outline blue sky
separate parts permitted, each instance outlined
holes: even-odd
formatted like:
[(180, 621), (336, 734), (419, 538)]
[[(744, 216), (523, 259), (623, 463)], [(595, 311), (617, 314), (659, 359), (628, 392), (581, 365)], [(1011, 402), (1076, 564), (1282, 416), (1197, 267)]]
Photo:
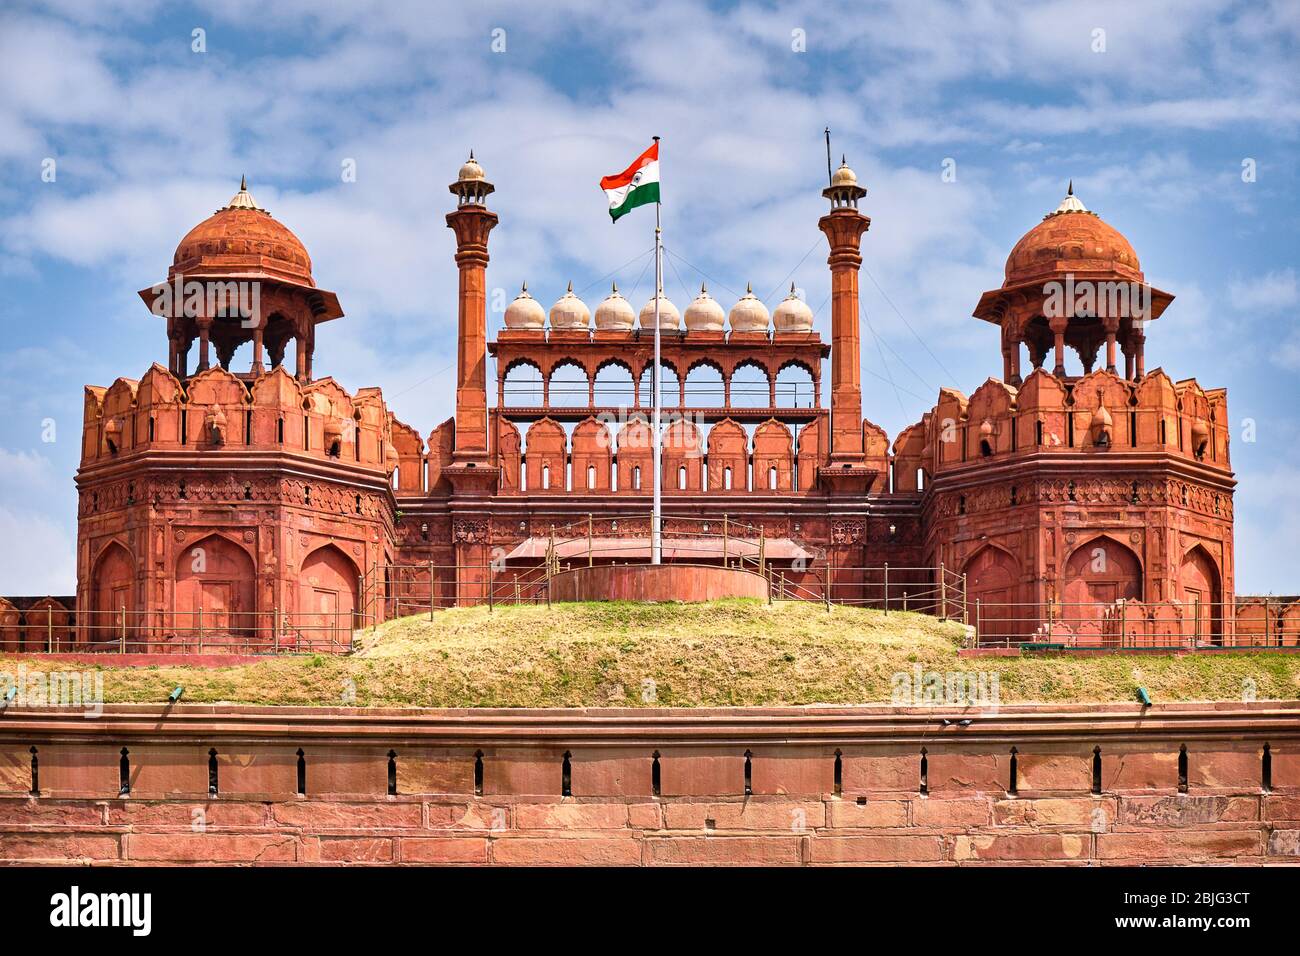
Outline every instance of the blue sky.
[[(1083, 202), (1130, 238), (1149, 280), (1178, 298), (1148, 333), (1147, 366), (1229, 390), (1236, 492), (1238, 591), (1300, 593), (1293, 555), (1300, 536), (1300, 478), (1297, 140), (1300, 127), (1300, 3), (988, 3), (890, 2), (637, 5), (635, 17), (606, 3), (455, 4), (453, 16), (428, 3), (217, 2), (193, 4), (9, 2), (0, 16), (0, 402), (0, 594), (68, 593), (73, 589), (77, 463), (83, 385), (139, 375), (166, 356), (165, 333), (134, 292), (163, 278), (178, 239), (228, 199), (245, 173), (259, 202), (298, 234), (312, 254), (317, 283), (338, 293), (347, 316), (321, 330), (314, 368), (352, 388), (380, 384), (397, 415), (425, 433), (450, 413), (456, 282), (446, 186), (472, 146), (497, 188), (488, 283), (507, 302), (522, 280), (548, 306), (571, 280), (593, 307), (605, 291), (600, 280), (652, 245), (648, 212), (610, 225), (596, 182), (662, 135), (665, 244), (680, 267), (667, 273), (667, 294), (683, 308), (702, 271), (726, 307), (749, 283), (774, 306), (789, 273), (815, 308), (828, 294), (824, 241), (816, 227), (825, 175), (824, 126), (868, 187), (863, 289), (864, 412), (893, 436), (931, 405), (941, 384), (970, 391), (1002, 369), (996, 329), (969, 317), (982, 291), (1000, 285), (1004, 259), (1018, 238), (1059, 202), (1071, 177)], [(635, 285), (637, 267), (617, 274), (624, 289)], [(344, 161), (355, 161), (356, 182), (342, 179)]]

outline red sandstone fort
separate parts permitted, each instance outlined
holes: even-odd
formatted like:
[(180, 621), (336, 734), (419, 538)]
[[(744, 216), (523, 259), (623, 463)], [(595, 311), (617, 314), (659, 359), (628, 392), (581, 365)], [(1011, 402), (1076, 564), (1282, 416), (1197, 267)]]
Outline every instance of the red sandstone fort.
[[(459, 277), (455, 415), (425, 435), (392, 416), (378, 387), (350, 393), (314, 366), (318, 326), (344, 316), (337, 296), (318, 286), (306, 247), (244, 188), (179, 242), (165, 285), (255, 283), (261, 304), (255, 320), (221, 307), (155, 309), (169, 345), (166, 364), (85, 392), (75, 601), (0, 602), (0, 638), (8, 648), (39, 649), (117, 644), (156, 651), (231, 640), (262, 646), (346, 646), (353, 628), (405, 613), (474, 602), (548, 599), (565, 570), (645, 563), (649, 550), (654, 299), (638, 308), (615, 289), (592, 310), (570, 288), (548, 312), (525, 288), (504, 312), (504, 328), (489, 338), (485, 276), (496, 213), (486, 205), (494, 188), (472, 157), (450, 187), (456, 205), (447, 215)], [(664, 435), (665, 561), (690, 581), (700, 567), (739, 568), (763, 575), (765, 593), (961, 614), (988, 644), (1037, 639), (1080, 646), (1232, 645), (1296, 633), (1300, 607), (1234, 602), (1232, 492), (1226, 393), (1147, 365), (1146, 326), (1163, 315), (1174, 296), (1148, 285), (1133, 246), (1071, 192), (1011, 249), (1002, 284), (979, 297), (973, 315), (997, 328), (1002, 372), (966, 395), (954, 388), (893, 440), (862, 414), (858, 277), (870, 220), (858, 207), (866, 191), (844, 164), (824, 191), (831, 207), (817, 224), (829, 243), (830, 342), (813, 329), (814, 312), (793, 291), (771, 311), (750, 291), (727, 310), (704, 290), (681, 310), (658, 291), (667, 425)], [(250, 342), (251, 365), (234, 368), (232, 356)], [(1072, 289), (1133, 292), (1076, 298)], [(140, 292), (155, 307), (162, 283)]]

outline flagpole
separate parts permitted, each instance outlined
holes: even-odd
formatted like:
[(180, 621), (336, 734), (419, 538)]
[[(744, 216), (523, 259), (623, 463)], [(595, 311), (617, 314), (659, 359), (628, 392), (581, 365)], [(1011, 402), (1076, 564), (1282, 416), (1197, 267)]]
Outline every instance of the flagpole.
[[(662, 245), (661, 238), (660, 201), (656, 199), (655, 253), (654, 328), (653, 406), (653, 496), (651, 538), (651, 563), (657, 565), (662, 563), (662, 544), (661, 485), (662, 481), (661, 402), (661, 359), (660, 300), (662, 293)], [(657, 145), (661, 137), (653, 136), (654, 141)]]

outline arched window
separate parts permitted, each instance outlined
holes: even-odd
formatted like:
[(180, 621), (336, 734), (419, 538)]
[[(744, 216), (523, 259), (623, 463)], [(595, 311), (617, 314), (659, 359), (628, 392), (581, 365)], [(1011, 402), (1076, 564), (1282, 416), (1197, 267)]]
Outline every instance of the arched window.
[(543, 390), (541, 370), (538, 366), (529, 362), (521, 362), (510, 367), (505, 374), (502, 390), (503, 406), (528, 407), (540, 407), (543, 403)]
[(802, 365), (792, 363), (779, 370), (776, 381), (776, 405), (783, 407), (809, 408), (815, 406), (815, 394), (812, 373)]
[(678, 482), (679, 490), (685, 490), (687, 486), (687, 468), (684, 466), (680, 466), (678, 472)]
[(568, 360), (559, 364), (552, 370), (549, 381), (548, 400), (550, 407), (586, 407), (589, 402), (589, 380), (585, 369), (574, 361)]
[(724, 490), (732, 490), (732, 468), (727, 466), (724, 470)]
[(542, 468), (542, 490), (549, 490), (550, 486), (550, 471), (549, 464), (544, 464)]
[(916, 474), (916, 485), (917, 491), (922, 491), (925, 487), (925, 473), (923, 468), (918, 467)]
[[(661, 386), (661, 407), (680, 407), (680, 392), (678, 375), (675, 369), (667, 363), (661, 363), (662, 375)], [(653, 365), (648, 363), (642, 374), (639, 388), (640, 400), (642, 407), (650, 407), (653, 403)]]
[(596, 486), (596, 467), (593, 465), (588, 465), (587, 470), (587, 489), (592, 491)]
[(635, 466), (633, 470), (633, 490), (641, 490), (641, 470), (640, 466)]
[(710, 362), (701, 361), (688, 370), (685, 385), (687, 407), (720, 407), (724, 405), (724, 385), (722, 371)]
[(595, 405), (602, 407), (629, 407), (633, 405), (634, 394), (632, 369), (621, 362), (614, 361), (606, 364), (597, 370), (594, 385), (594, 393)]
[(730, 398), (732, 407), (743, 408), (768, 408), (771, 400), (769, 379), (765, 369), (751, 362), (746, 362), (737, 367), (732, 374), (730, 382)]

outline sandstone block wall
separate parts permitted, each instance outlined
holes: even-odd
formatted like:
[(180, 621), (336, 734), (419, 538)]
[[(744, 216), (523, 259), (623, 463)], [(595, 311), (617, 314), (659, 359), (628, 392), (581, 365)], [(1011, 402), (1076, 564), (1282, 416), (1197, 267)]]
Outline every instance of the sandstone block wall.
[(728, 864), (1106, 865), (1155, 863), (1295, 864), (1300, 855), (1300, 707), (1273, 704), (1149, 710), (1015, 707), (963, 729), (942, 727), (937, 714), (874, 708), (692, 711), (386, 712), (233, 708), (112, 708), (97, 722), (58, 712), (7, 714), (0, 726), (0, 860), (8, 863), (669, 865)]

